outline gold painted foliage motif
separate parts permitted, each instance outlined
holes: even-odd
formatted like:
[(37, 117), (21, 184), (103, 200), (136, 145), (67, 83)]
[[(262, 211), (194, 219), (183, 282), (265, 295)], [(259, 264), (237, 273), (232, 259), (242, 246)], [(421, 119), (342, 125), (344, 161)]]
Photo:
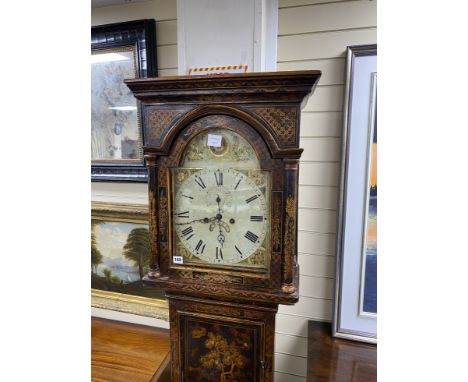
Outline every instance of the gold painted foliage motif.
[(246, 259), (246, 262), (251, 265), (265, 265), (266, 261), (266, 251), (264, 247), (259, 247), (255, 253), (254, 253)]
[(295, 219), (295, 201), (291, 195), (289, 195), (286, 202), (286, 210), (288, 217), (294, 217)]
[(281, 243), (281, 201), (280, 197), (276, 197), (273, 202), (274, 204), (272, 224), (272, 238), (273, 250), (280, 253)]
[(251, 348), (250, 337), (244, 333), (231, 329), (237, 333), (229, 339), (225, 338), (223, 335), (206, 330), (205, 327), (197, 326), (192, 329), (192, 338), (196, 339), (205, 337), (204, 346), (208, 351), (199, 358), (199, 364), (204, 368), (217, 370), (219, 378), (219, 382), (238, 381), (239, 371), (245, 368), (249, 361), (243, 353)]
[[(240, 136), (226, 129), (214, 129), (200, 134), (199, 134), (191, 141), (187, 147), (183, 165), (186, 167), (196, 167), (217, 161), (221, 160), (226, 164), (230, 164), (231, 167), (258, 168), (258, 159), (252, 147)], [(208, 146), (208, 134), (217, 135), (222, 137), (220, 147)]]
[(185, 247), (182, 242), (178, 241), (177, 244), (177, 253), (184, 257), (184, 258), (189, 260), (193, 258), (193, 254), (185, 248)]

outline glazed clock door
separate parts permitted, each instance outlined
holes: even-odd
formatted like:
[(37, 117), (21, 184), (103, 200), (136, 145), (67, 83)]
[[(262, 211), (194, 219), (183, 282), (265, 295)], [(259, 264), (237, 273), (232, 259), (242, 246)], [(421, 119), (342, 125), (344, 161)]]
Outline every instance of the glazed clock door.
[(268, 273), (269, 259), (270, 215), (270, 175), (268, 171), (262, 171), (253, 147), (240, 135), (230, 130), (218, 128), (206, 131), (195, 136), (187, 146), (182, 165), (174, 169), (172, 174), (173, 184), (173, 214), (172, 218), (173, 236), (173, 263), (209, 267), (253, 270), (264, 274)]

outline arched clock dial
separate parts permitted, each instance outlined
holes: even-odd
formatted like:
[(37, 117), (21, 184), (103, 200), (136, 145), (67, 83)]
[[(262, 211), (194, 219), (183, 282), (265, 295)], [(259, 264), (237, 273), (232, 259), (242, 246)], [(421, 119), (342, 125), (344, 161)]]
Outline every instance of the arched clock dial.
[(210, 264), (236, 264), (249, 258), (261, 247), (268, 233), (269, 227), (269, 206), (263, 191), (258, 187), (254, 179), (241, 172), (231, 168), (225, 169), (207, 169), (195, 172), (189, 176), (179, 185), (175, 196), (173, 217), (175, 230), (179, 240), (190, 254)]

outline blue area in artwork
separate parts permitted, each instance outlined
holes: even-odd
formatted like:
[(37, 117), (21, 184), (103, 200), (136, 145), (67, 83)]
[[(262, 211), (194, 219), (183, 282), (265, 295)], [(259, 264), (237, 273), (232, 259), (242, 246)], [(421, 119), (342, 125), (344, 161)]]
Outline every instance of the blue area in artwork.
[(366, 257), (365, 280), (364, 288), (364, 292), (363, 311), (371, 313), (377, 313), (377, 251), (367, 251)]
[[(364, 288), (363, 311), (370, 313), (377, 313), (377, 241), (369, 241), (366, 250), (366, 262), (364, 280)], [(377, 187), (372, 187), (370, 191), (370, 195), (368, 209), (368, 219), (375, 222), (377, 218)]]

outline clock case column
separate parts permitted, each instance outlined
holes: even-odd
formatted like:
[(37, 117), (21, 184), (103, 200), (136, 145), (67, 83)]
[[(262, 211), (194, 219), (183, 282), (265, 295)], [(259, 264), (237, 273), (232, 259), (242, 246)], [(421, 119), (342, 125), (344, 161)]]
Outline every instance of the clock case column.
[[(125, 82), (141, 102), (145, 142), (144, 149), (149, 171), (149, 192), (152, 268), (143, 280), (146, 285), (164, 289), (169, 300), (173, 382), (202, 381), (228, 381), (233, 372), (239, 380), (268, 382), (273, 380), (273, 363), (275, 319), (278, 304), (294, 304), (299, 299), (299, 273), (297, 261), (297, 209), (298, 165), (302, 150), (299, 146), (301, 108), (320, 77), (320, 71), (302, 71), (229, 75), (177, 77), (129, 80)], [(192, 137), (211, 126), (213, 122), (221, 125), (233, 123), (232, 130), (244, 129), (262, 164), (272, 175), (270, 233), (271, 262), (268, 275), (261, 278), (235, 271), (230, 272), (207, 268), (201, 269), (173, 265), (170, 244), (171, 189), (168, 175), (172, 167), (177, 167), (186, 144)], [(231, 348), (227, 357), (220, 349)], [(235, 359), (230, 358), (230, 353), (235, 354)]]

